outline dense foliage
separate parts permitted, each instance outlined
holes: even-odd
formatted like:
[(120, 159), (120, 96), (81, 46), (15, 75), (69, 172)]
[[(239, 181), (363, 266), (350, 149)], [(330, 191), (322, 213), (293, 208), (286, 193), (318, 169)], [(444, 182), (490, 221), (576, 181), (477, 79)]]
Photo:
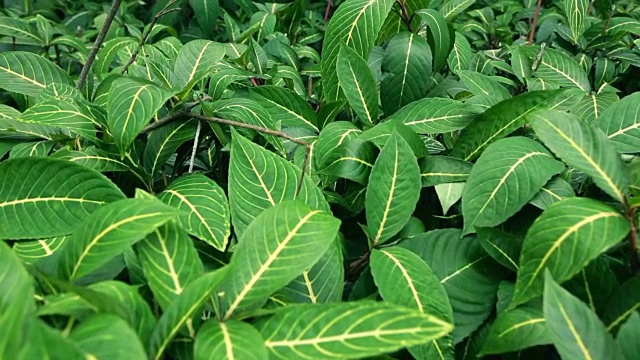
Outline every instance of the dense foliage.
[(5, 0), (0, 12), (0, 241), (0, 359), (335, 359), (339, 358), (420, 359), (640, 359), (640, 282), (637, 237), (640, 178), (640, 7), (634, 0), (363, 0), (325, 1), (176, 0), (140, 1)]

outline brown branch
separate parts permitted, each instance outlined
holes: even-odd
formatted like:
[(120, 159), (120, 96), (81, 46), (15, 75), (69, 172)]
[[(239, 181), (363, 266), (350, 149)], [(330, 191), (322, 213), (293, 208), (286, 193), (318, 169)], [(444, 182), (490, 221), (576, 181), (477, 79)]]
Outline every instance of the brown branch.
[(185, 116), (189, 116), (189, 112), (180, 111), (166, 116), (153, 123), (150, 124), (144, 128), (141, 132), (141, 134), (145, 134), (156, 129), (161, 127), (177, 119)]
[(168, 9), (175, 4), (179, 0), (171, 0), (166, 4), (164, 8), (157, 13), (152, 20), (151, 24), (146, 30), (133, 53), (121, 71), (121, 75), (125, 73), (130, 65), (134, 63), (137, 58), (137, 56), (141, 49), (145, 44), (147, 40), (157, 21), (163, 16), (171, 12), (181, 10), (178, 8)]
[(411, 23), (413, 18), (409, 16), (405, 3), (402, 1), (398, 0), (395, 2), (397, 2), (401, 9), (401, 15), (400, 13), (401, 18), (405, 24), (406, 27), (409, 32), (413, 32)]
[(350, 279), (354, 279), (366, 262), (368, 262), (371, 254), (371, 250), (368, 250), (363, 256), (356, 260), (351, 263), (350, 262), (349, 268), (346, 273), (345, 278)]
[(537, 22), (541, 8), (542, 2), (542, 0), (538, 0), (535, 11), (532, 24), (531, 23), (531, 27), (528, 41), (528, 45), (532, 45), (533, 43), (534, 38), (536, 30)]
[(326, 9), (325, 11), (324, 20), (326, 23), (329, 19), (331, 9), (332, 5), (332, 0), (328, 0)]
[(111, 25), (116, 15), (121, 3), (121, 0), (114, 0), (105, 20), (104, 24), (95, 41), (93, 46), (81, 71), (76, 87), (79, 91), (83, 88), (92, 65)]
[(632, 206), (628, 206), (626, 200), (623, 205), (625, 209), (625, 215), (631, 226), (630, 234), (629, 239), (629, 243), (631, 250), (630, 266), (632, 274), (637, 274), (640, 270), (640, 261), (638, 257), (638, 245), (637, 226), (635, 216), (637, 208)]

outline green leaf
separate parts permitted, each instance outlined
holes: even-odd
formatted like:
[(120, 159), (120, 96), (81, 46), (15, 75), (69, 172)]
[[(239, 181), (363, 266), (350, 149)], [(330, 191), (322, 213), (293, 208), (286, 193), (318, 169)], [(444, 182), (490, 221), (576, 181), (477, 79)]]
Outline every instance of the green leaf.
[(637, 312), (631, 314), (627, 321), (622, 325), (617, 335), (616, 341), (626, 359), (632, 359), (636, 356), (638, 347), (640, 349), (640, 316)]
[(252, 98), (266, 109), (270, 114), (272, 119), (278, 119), (284, 127), (298, 127), (312, 130), (318, 132), (318, 117), (309, 104), (302, 98), (293, 92), (284, 88), (276, 86), (261, 86), (251, 88), (249, 92)]
[(179, 224), (192, 235), (204, 241), (220, 251), (225, 251), (230, 233), (230, 218), (228, 202), (223, 189), (212, 180), (201, 174), (188, 174), (180, 177), (169, 185), (158, 197), (163, 202), (181, 210), (185, 214), (178, 217)]
[(545, 210), (554, 203), (566, 198), (575, 197), (575, 192), (569, 183), (558, 176), (553, 178), (542, 188), (540, 192), (531, 199), (530, 204), (534, 205), (542, 210)]
[(448, 183), (438, 184), (434, 186), (436, 192), (442, 208), (443, 215), (446, 215), (450, 208), (458, 202), (462, 197), (465, 187), (465, 183), (459, 182), (452, 183)]
[[(557, 281), (562, 282), (568, 280), (576, 274), (592, 260), (612, 246), (618, 243), (629, 231), (630, 226), (626, 219), (610, 207), (595, 200), (575, 197), (562, 200), (550, 206), (536, 221), (529, 229), (523, 244), (520, 260), (520, 266), (511, 307), (521, 304), (543, 293), (543, 270), (547, 268)], [(578, 246), (581, 251), (575, 251)]]
[(335, 68), (341, 43), (351, 48), (361, 57), (365, 59), (369, 56), (379, 32), (394, 2), (393, 0), (349, 0), (339, 6), (328, 23), (323, 43), (321, 67), (322, 84), (326, 101), (333, 102), (343, 97), (338, 82), (338, 73)]
[(456, 73), (459, 75), (461, 81), (473, 95), (490, 97), (493, 102), (497, 103), (502, 100), (509, 99), (511, 95), (508, 90), (492, 77), (473, 71), (465, 70), (461, 70)]
[(447, 63), (447, 59), (453, 47), (455, 39), (455, 34), (450, 28), (445, 18), (447, 14), (431, 9), (423, 9), (416, 12), (427, 25), (428, 40), (433, 54), (433, 70), (438, 71)]
[(97, 141), (96, 134), (96, 126), (101, 127), (100, 123), (92, 117), (89, 108), (79, 101), (75, 101), (71, 99), (52, 99), (47, 101), (36, 104), (25, 111), (18, 119), (18, 121), (54, 127), (67, 129), (87, 138), (91, 140)]
[(453, 310), (454, 321), (453, 342), (457, 344), (477, 329), (490, 315), (494, 311), (498, 287), (500, 270), (490, 257), (480, 245), (476, 238), (472, 236), (461, 238), (461, 229), (440, 229), (411, 237), (401, 242), (400, 246), (408, 249), (419, 255), (430, 267), (443, 285), (446, 291)]
[(117, 359), (122, 358), (141, 359), (145, 359), (147, 356), (142, 343), (138, 336), (126, 322), (118, 317), (108, 314), (96, 314), (85, 320), (75, 327), (69, 336), (85, 354), (86, 358), (107, 359)]
[(267, 55), (263, 48), (253, 39), (250, 39), (248, 50), (248, 56), (250, 61), (254, 68), (255, 73), (261, 75), (267, 72)]
[(381, 101), (384, 112), (387, 117), (408, 104), (425, 97), (430, 86), (432, 59), (429, 44), (421, 37), (406, 30), (397, 34), (392, 38), (387, 46), (383, 60), (382, 66), (389, 73), (383, 79), (380, 85)]
[(608, 108), (596, 119), (595, 124), (606, 134), (608, 139), (614, 144), (618, 152), (625, 153), (636, 153), (640, 145), (640, 119), (637, 115), (640, 111), (640, 93), (633, 93), (614, 103)]
[(366, 62), (357, 52), (346, 46), (342, 45), (339, 51), (336, 64), (336, 70), (338, 77), (340, 87), (343, 91), (348, 103), (362, 121), (369, 125), (377, 124), (378, 116), (378, 95), (377, 86), (370, 70)]
[(615, 332), (622, 323), (627, 320), (630, 315), (636, 312), (640, 307), (640, 277), (634, 276), (618, 287), (615, 291), (606, 301), (606, 306), (602, 314), (602, 321), (607, 325), (607, 330)]
[(532, 67), (531, 60), (526, 55), (524, 50), (519, 46), (514, 46), (510, 48), (511, 52), (511, 65), (515, 75), (517, 76), (521, 83), (525, 84), (527, 80), (531, 79)]
[(469, 7), (475, 3), (475, 0), (449, 0), (441, 7), (440, 11), (444, 16), (445, 18), (450, 19), (463, 12)]
[(156, 228), (177, 215), (176, 210), (156, 200), (146, 199), (124, 199), (106, 205), (93, 212), (74, 232), (72, 237), (61, 250), (61, 258), (62, 273), (70, 279), (77, 279), (87, 275), (96, 270), (116, 256), (121, 254), (130, 246), (142, 239)]
[(0, 218), (11, 226), (0, 226), (0, 239), (22, 239), (45, 238), (71, 233), (74, 227), (84, 221), (86, 217), (104, 204), (124, 198), (122, 192), (108, 179), (96, 171), (66, 161), (41, 158), (21, 158), (6, 160), (0, 163)]
[(357, 139), (367, 140), (375, 144), (378, 148), (382, 148), (386, 143), (395, 130), (408, 144), (417, 158), (421, 158), (427, 155), (428, 152), (424, 142), (413, 130), (399, 121), (385, 121), (376, 125), (362, 133)]
[(315, 263), (329, 247), (337, 235), (340, 221), (329, 214), (318, 210), (313, 210), (298, 200), (281, 203), (261, 213), (241, 235), (230, 264), (234, 276), (227, 279), (216, 292), (225, 295), (218, 298), (220, 302), (219, 312), (221, 319), (229, 319), (234, 313), (262, 306), (270, 295), (286, 285), (309, 268), (309, 264)]
[(576, 87), (587, 93), (591, 90), (587, 74), (579, 64), (575, 60), (559, 50), (549, 49), (544, 49), (541, 59), (534, 76), (546, 81), (552, 82), (562, 87)]
[(320, 191), (305, 174), (298, 198), (296, 194), (301, 177), (300, 169), (285, 159), (251, 142), (234, 131), (231, 146), (231, 151), (229, 169), (229, 184), (228, 193), (232, 223), (236, 234), (241, 235), (252, 221), (264, 210), (286, 200), (300, 199), (313, 208), (329, 211), (329, 207)]
[(420, 195), (421, 184), (420, 179), (420, 171), (416, 159), (408, 143), (395, 131), (388, 140), (377, 159), (372, 169), (367, 189), (365, 202), (367, 223), (369, 238), (372, 244), (379, 244), (388, 240), (400, 231), (408, 221), (415, 208)]
[(575, 44), (578, 44), (578, 40), (583, 33), (587, 25), (585, 21), (589, 9), (590, 1), (588, 0), (564, 0), (564, 11), (570, 27), (572, 39)]
[(468, 70), (470, 66), (473, 54), (471, 46), (465, 36), (458, 32), (455, 32), (455, 41), (450, 54), (447, 60), (447, 64), (453, 73), (456, 73), (461, 70)]
[[(430, 314), (444, 322), (453, 323), (453, 313), (446, 293), (440, 281), (427, 264), (416, 254), (406, 249), (398, 247), (390, 247), (378, 250), (373, 250), (371, 254), (371, 271), (378, 290), (384, 301), (395, 304), (415, 309), (423, 313)], [(409, 349), (414, 356), (425, 359), (437, 357), (441, 359), (451, 358), (453, 354), (453, 348), (450, 335)]]
[[(321, 359), (333, 359), (338, 358), (353, 359), (382, 354), (408, 346), (417, 345), (440, 338), (451, 331), (452, 325), (428, 314), (391, 304), (371, 302), (354, 302), (350, 303), (314, 305), (301, 305), (282, 309), (261, 325), (259, 330), (265, 340), (265, 344), (272, 357), (278, 359), (306, 358)], [(290, 332), (295, 327), (298, 331)]]
[(538, 308), (531, 306), (523, 306), (511, 310), (507, 310), (499, 314), (495, 321), (492, 324), (482, 349), (482, 355), (497, 354), (513, 352), (539, 345), (551, 344), (551, 338), (545, 322), (545, 318), (542, 311)]
[(155, 299), (161, 307), (166, 310), (171, 303), (184, 289), (189, 283), (199, 277), (203, 272), (203, 265), (193, 244), (186, 231), (179, 227), (175, 221), (169, 221), (152, 232), (143, 240), (139, 242), (136, 247), (137, 253), (149, 286), (153, 293)]
[(180, 294), (174, 299), (170, 305), (162, 315), (152, 333), (148, 349), (149, 359), (158, 360), (162, 358), (164, 352), (173, 339), (186, 324), (191, 336), (195, 336), (194, 321), (201, 311), (204, 304), (210, 297), (227, 275), (228, 267), (224, 267), (212, 272), (205, 273), (201, 276), (187, 285)]
[(597, 94), (585, 95), (578, 89), (573, 89), (578, 91), (581, 97), (571, 109), (570, 112), (572, 113), (582, 120), (590, 124), (600, 124), (597, 119), (603, 115), (606, 110), (619, 100), (617, 94), (613, 91), (605, 91)]
[(130, 78), (123, 77), (115, 80), (112, 84), (109, 93), (107, 103), (107, 124), (114, 138), (116, 144), (122, 154), (128, 149), (138, 135), (171, 96), (170, 92), (153, 84)]
[(354, 181), (364, 185), (368, 183), (371, 171), (375, 159), (376, 151), (375, 146), (372, 142), (361, 139), (345, 139), (327, 155), (323, 159), (325, 165), (317, 170), (317, 174), (327, 175), (333, 177), (340, 177)]
[(445, 156), (429, 156), (420, 160), (420, 167), (422, 183), (422, 187), (427, 187), (445, 183), (460, 182), (466, 181), (472, 168), (473, 164), (459, 159)]
[(52, 154), (50, 157), (80, 164), (85, 167), (93, 169), (100, 172), (106, 172), (125, 171), (129, 170), (129, 166), (122, 161), (118, 160), (119, 155), (90, 146), (84, 148), (80, 151), (72, 150), (65, 148), (59, 150)]
[(499, 263), (517, 273), (518, 269), (519, 258), (522, 244), (522, 240), (510, 234), (499, 229), (491, 228), (477, 228), (477, 234), (480, 242), (485, 251)]
[(462, 131), (450, 155), (469, 161), (478, 157), (481, 153), (490, 143), (505, 137), (525, 124), (530, 113), (538, 109), (545, 107), (556, 97), (561, 94), (562, 90), (555, 91), (543, 91), (529, 92), (503, 101), (493, 106), (488, 110), (483, 113), (474, 121)]
[(221, 9), (218, 0), (191, 0), (189, 4), (193, 10), (195, 16), (199, 26), (203, 33), (207, 34), (211, 34), (215, 28), (217, 24), (218, 19), (221, 13)]
[(6, 51), (0, 54), (0, 83), (0, 87), (10, 91), (29, 96), (37, 96), (47, 85), (55, 83), (64, 84), (72, 86), (75, 84), (66, 72), (56, 65), (42, 57), (33, 53), (18, 51)]
[(209, 74), (214, 67), (225, 56), (225, 49), (224, 45), (212, 41), (201, 39), (197, 39), (189, 42), (181, 47), (174, 65), (174, 73), (181, 87), (184, 88), (200, 80)]
[(21, 40), (23, 39), (37, 44), (41, 44), (45, 41), (41, 37), (37, 35), (37, 32), (29, 22), (22, 19), (8, 17), (6, 16), (0, 16), (0, 34), (9, 37), (14, 37)]
[(411, 103), (394, 113), (387, 121), (400, 121), (419, 134), (435, 134), (451, 132), (457, 130), (463, 129), (477, 117), (478, 112), (478, 108), (454, 100), (443, 98), (426, 98)]
[(14, 244), (12, 248), (14, 253), (23, 263), (28, 264), (36, 263), (55, 254), (62, 246), (68, 237), (69, 236), (60, 236), (52, 238), (39, 240), (21, 241)]
[(233, 320), (222, 322), (212, 319), (203, 324), (196, 336), (194, 347), (194, 360), (201, 360), (228, 359), (247, 360), (268, 360), (268, 354), (261, 335), (253, 326), (244, 322)]
[(56, 142), (53, 141), (40, 141), (34, 142), (24, 143), (13, 146), (9, 158), (32, 157), (46, 157), (51, 151)]
[(474, 227), (491, 227), (501, 224), (517, 212), (533, 198), (550, 178), (564, 170), (564, 164), (554, 159), (548, 151), (540, 144), (530, 139), (523, 137), (511, 137), (496, 141), (487, 147), (473, 167), (467, 181), (462, 200), (465, 232), (473, 232)]
[(143, 154), (143, 163), (145, 168), (153, 177), (162, 170), (162, 167), (170, 158), (182, 144), (190, 140), (194, 139), (196, 131), (196, 123), (192, 121), (181, 122), (175, 121), (150, 132), (147, 138), (147, 142)]
[(551, 110), (537, 112), (531, 116), (531, 125), (540, 139), (558, 156), (568, 164), (592, 177), (596, 185), (620, 202), (624, 202), (624, 197), (628, 187), (629, 181), (621, 160), (614, 147), (608, 140), (602, 131), (580, 121), (567, 113)]
[(620, 360), (624, 358), (620, 349), (615, 342), (612, 336), (607, 330), (601, 320), (586, 305), (555, 282), (550, 273), (546, 270), (544, 284), (544, 315), (550, 336), (557, 350), (563, 359), (605, 359)]

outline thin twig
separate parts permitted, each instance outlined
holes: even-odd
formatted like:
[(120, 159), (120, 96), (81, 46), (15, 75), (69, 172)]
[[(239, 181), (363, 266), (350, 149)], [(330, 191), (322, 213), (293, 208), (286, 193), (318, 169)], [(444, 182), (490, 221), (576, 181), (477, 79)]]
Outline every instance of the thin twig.
[(636, 207), (629, 206), (626, 200), (623, 202), (623, 206), (625, 209), (625, 215), (631, 226), (629, 239), (629, 243), (631, 250), (630, 266), (632, 274), (637, 274), (640, 270), (640, 261), (638, 257), (638, 242), (636, 216)]
[(181, 111), (171, 114), (170, 114), (147, 126), (141, 131), (141, 134), (145, 134), (151, 131), (161, 127), (177, 119), (185, 116), (189, 116), (189, 113)]
[(332, 0), (328, 0), (326, 9), (325, 11), (324, 20), (326, 23), (329, 19), (330, 12), (332, 5)]
[(191, 157), (189, 165), (188, 173), (192, 173), (196, 154), (197, 152), (198, 145), (201, 129), (201, 122), (199, 121), (197, 125), (196, 132), (194, 140), (194, 145), (193, 145)]
[(79, 91), (83, 88), (92, 65), (111, 25), (117, 13), (121, 3), (121, 0), (114, 0), (105, 20), (104, 24), (95, 41), (93, 46), (81, 71), (76, 87)]
[(121, 71), (121, 75), (125, 73), (130, 65), (134, 63), (137, 58), (137, 56), (141, 49), (145, 44), (147, 40), (157, 21), (163, 16), (171, 12), (181, 10), (178, 8), (168, 9), (173, 5), (179, 0), (171, 0), (166, 4), (164, 8), (157, 13), (152, 20), (151, 24), (146, 30), (133, 53)]
[(311, 147), (309, 147), (311, 146), (305, 147), (305, 154), (302, 165), (300, 178), (299, 181), (296, 191), (295, 195), (296, 199), (302, 188), (307, 167), (311, 151)]
[(534, 38), (537, 24), (537, 22), (541, 8), (542, 2), (542, 0), (538, 0), (535, 11), (533, 21), (531, 25), (531, 27), (528, 41), (528, 45), (532, 45), (533, 43)]

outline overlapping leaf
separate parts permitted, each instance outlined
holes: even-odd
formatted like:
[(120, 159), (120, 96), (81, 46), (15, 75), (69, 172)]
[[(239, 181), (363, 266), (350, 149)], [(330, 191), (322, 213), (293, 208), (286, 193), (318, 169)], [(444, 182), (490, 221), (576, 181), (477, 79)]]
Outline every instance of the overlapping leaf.
[(534, 76), (546, 81), (552, 82), (563, 87), (576, 87), (585, 92), (589, 92), (591, 89), (587, 74), (577, 62), (566, 54), (558, 50), (552, 49), (545, 49), (542, 56)]
[(420, 16), (427, 25), (428, 39), (433, 55), (433, 69), (438, 72), (446, 62), (453, 47), (455, 39), (455, 33), (450, 29), (445, 17), (447, 17), (446, 13), (437, 11), (432, 9), (422, 9), (416, 12), (416, 15)]
[(276, 86), (261, 86), (252, 88), (250, 90), (251, 97), (264, 107), (270, 114), (272, 119), (278, 119), (284, 127), (299, 127), (312, 130), (318, 132), (317, 122), (318, 123), (317, 116), (309, 104), (302, 98), (293, 92), (284, 88)]
[(540, 309), (532, 306), (523, 306), (500, 313), (492, 325), (482, 350), (482, 354), (496, 354), (512, 352), (534, 346), (548, 344), (552, 342), (545, 322), (545, 317)]
[(224, 57), (225, 53), (224, 45), (211, 41), (202, 39), (198, 39), (189, 42), (180, 48), (174, 67), (174, 73), (181, 87), (186, 87), (191, 83), (198, 81), (208, 74), (220, 60)]
[(255, 327), (244, 322), (234, 320), (222, 322), (219, 322), (214, 319), (208, 321), (199, 329), (195, 339), (194, 350), (194, 358), (200, 360), (229, 359), (264, 360), (268, 360), (268, 354), (262, 337)]
[(445, 156), (428, 156), (420, 161), (420, 167), (422, 183), (423, 187), (447, 183), (462, 182), (467, 179), (472, 168), (473, 164), (459, 159)]
[(123, 358), (142, 359), (146, 358), (146, 353), (143, 345), (140, 339), (134, 331), (125, 321), (114, 315), (108, 314), (96, 314), (85, 320), (75, 327), (68, 337), (88, 356), (99, 358)]
[(433, 134), (444, 133), (462, 129), (464, 128), (476, 118), (478, 113), (478, 108), (464, 104), (458, 101), (444, 98), (426, 98), (411, 103), (399, 110), (390, 117), (387, 121), (401, 121), (417, 133), (422, 134)]
[(362, 121), (370, 126), (378, 122), (378, 93), (376, 84), (372, 74), (366, 62), (357, 52), (346, 46), (341, 45), (336, 62), (336, 70), (340, 87), (343, 91), (348, 103)]
[(26, 110), (18, 119), (18, 121), (58, 128), (62, 128), (70, 130), (91, 140), (97, 140), (96, 135), (96, 126), (100, 126), (100, 123), (92, 117), (91, 113), (88, 107), (81, 102), (70, 99), (51, 99), (35, 105)]
[(6, 51), (0, 54), (0, 87), (10, 91), (30, 96), (37, 96), (47, 85), (55, 83), (67, 84), (73, 86), (73, 81), (67, 73), (56, 65), (42, 57), (33, 53), (17, 51)]
[(165, 163), (175, 152), (179, 146), (195, 137), (196, 129), (196, 125), (194, 121), (188, 121), (182, 122), (174, 121), (149, 133), (143, 155), (143, 163), (148, 172), (154, 177), (160, 171)]
[(609, 139), (615, 146), (619, 153), (636, 153), (640, 147), (640, 93), (633, 93), (614, 103), (601, 114), (595, 122), (595, 125), (602, 129)]
[(584, 31), (587, 25), (585, 21), (588, 13), (590, 2), (589, 0), (564, 0), (564, 8), (565, 14), (568, 20), (571, 31), (572, 41), (577, 44), (580, 37)]

